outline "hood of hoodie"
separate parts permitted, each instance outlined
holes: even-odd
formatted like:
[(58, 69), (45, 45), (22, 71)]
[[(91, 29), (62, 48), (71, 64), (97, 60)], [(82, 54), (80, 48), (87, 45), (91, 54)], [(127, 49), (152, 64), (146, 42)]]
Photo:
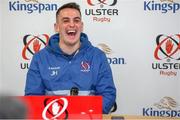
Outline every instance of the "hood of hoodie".
[[(59, 46), (59, 41), (60, 41), (59, 37), (59, 33), (52, 35), (49, 40), (47, 47), (50, 51), (55, 52), (57, 54), (63, 54), (63, 53), (60, 47)], [(88, 49), (89, 47), (93, 47), (92, 46), (89, 40), (88, 41), (88, 37), (85, 33), (81, 33), (80, 36), (80, 43), (81, 41), (80, 51), (83, 49)]]

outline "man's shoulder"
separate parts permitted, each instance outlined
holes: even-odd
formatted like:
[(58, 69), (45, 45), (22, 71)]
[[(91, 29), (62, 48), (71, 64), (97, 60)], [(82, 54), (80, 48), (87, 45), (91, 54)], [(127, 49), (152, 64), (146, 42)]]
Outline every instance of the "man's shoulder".
[(88, 50), (87, 48), (86, 55), (86, 56), (98, 58), (102, 58), (100, 57), (105, 56), (105, 54), (102, 50), (97, 47), (92, 46), (92, 48), (91, 46)]
[(49, 54), (47, 47), (47, 46), (43, 48), (36, 53), (33, 55), (37, 57), (39, 56), (43, 56)]
[(98, 55), (100, 54), (104, 54), (104, 52), (99, 48), (94, 46), (93, 49), (94, 53)]

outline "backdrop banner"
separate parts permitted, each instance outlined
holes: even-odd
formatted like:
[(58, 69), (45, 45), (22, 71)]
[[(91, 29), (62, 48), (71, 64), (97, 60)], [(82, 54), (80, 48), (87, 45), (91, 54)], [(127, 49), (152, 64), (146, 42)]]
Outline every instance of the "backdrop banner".
[(180, 117), (180, 0), (0, 0), (1, 22), (0, 58), (1, 78), (0, 90), (4, 92), (19, 96), (24, 96), (24, 91), (27, 71), (29, 67), (32, 57), (37, 50), (32, 47), (36, 44), (40, 45), (40, 49), (44, 48), (50, 36), (55, 34), (54, 27), (56, 10), (65, 3), (75, 1), (80, 5), (82, 14), (82, 19), (84, 23), (84, 32), (88, 34), (89, 39), (93, 45), (99, 48), (106, 53), (108, 61), (111, 66), (114, 80), (117, 90), (117, 110), (110, 114), (131, 115), (155, 116)]

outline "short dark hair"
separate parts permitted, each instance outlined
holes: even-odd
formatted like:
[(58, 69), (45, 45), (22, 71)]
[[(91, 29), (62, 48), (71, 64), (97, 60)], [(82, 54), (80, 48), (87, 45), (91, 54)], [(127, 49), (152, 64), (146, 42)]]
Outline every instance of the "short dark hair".
[(57, 18), (59, 13), (62, 9), (69, 8), (75, 9), (79, 11), (81, 17), (81, 14), (80, 7), (77, 3), (73, 2), (69, 2), (71, 3), (67, 3), (63, 5), (57, 10), (56, 15), (56, 20)]

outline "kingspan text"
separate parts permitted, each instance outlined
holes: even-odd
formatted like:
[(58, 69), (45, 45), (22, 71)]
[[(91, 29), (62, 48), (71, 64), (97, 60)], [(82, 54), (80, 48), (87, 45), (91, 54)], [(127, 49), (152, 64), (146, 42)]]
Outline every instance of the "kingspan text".
[(144, 1), (144, 10), (147, 11), (161, 11), (161, 13), (167, 13), (168, 11), (172, 11), (172, 13), (175, 13), (180, 10), (180, 4), (178, 3), (176, 3), (172, 2), (174, 3), (170, 3), (164, 2), (165, 3), (160, 3), (153, 1)]
[(35, 3), (25, 3), (27, 4), (23, 3), (20, 3), (20, 1), (13, 1), (15, 2), (10, 1), (9, 4), (9, 10), (12, 11), (27, 11), (27, 13), (30, 13), (28, 14), (35, 12), (35, 11), (39, 13), (42, 13), (42, 11), (56, 11), (58, 9), (58, 5), (56, 4), (49, 4)]

